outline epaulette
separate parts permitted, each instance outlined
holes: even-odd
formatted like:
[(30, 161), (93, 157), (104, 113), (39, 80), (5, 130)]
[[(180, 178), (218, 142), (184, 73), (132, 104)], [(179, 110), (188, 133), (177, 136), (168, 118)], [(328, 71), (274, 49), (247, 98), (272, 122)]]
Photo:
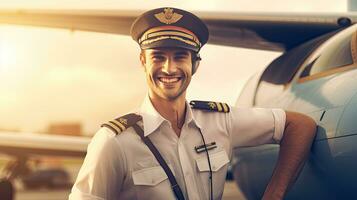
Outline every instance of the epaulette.
[(128, 128), (132, 126), (136, 123), (142, 119), (143, 118), (139, 115), (133, 113), (129, 113), (129, 114), (123, 116), (115, 119), (106, 123), (102, 124), (101, 127), (106, 127), (110, 129), (117, 135), (119, 134)]
[(210, 111), (221, 112), (227, 113), (231, 110), (230, 109), (228, 105), (229, 104), (217, 102), (205, 101), (191, 101), (190, 104), (192, 109), (198, 109)]

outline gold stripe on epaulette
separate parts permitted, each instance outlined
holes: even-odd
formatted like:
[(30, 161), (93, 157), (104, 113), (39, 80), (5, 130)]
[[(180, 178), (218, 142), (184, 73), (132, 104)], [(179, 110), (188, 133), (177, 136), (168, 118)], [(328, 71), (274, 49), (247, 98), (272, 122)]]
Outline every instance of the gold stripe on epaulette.
[(222, 103), (224, 112), (227, 112), (225, 113), (229, 112), (229, 108), (227, 104), (226, 103)]
[(112, 127), (114, 126), (107, 123), (105, 123), (101, 125), (101, 127), (105, 127), (113, 131), (116, 135), (120, 133), (120, 130), (118, 133), (118, 129), (114, 127)]
[(222, 111), (222, 107), (220, 103), (219, 102), (215, 102), (215, 103), (217, 106), (218, 111), (221, 112)]
[(109, 125), (115, 129), (117, 132), (118, 130), (118, 133), (122, 132), (121, 128), (119, 128), (116, 124), (111, 121), (109, 121)]
[(191, 108), (196, 109), (206, 110), (211, 111), (221, 112), (228, 113), (230, 112), (230, 108), (229, 108), (228, 104), (219, 102), (207, 101), (190, 101)]
[(141, 116), (134, 113), (130, 113), (121, 117), (108, 122), (101, 125), (101, 127), (105, 127), (108, 128), (117, 135), (123, 132), (134, 124), (141, 120), (142, 120), (142, 118)]
[(115, 124), (123, 131), (127, 128), (119, 122), (115, 119), (116, 120), (110, 121)]

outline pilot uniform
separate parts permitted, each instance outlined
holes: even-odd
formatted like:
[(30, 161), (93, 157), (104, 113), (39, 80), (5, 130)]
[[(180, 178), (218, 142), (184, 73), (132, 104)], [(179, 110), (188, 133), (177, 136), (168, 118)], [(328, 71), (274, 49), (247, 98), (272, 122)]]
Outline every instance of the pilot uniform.
[[(279, 143), (283, 135), (285, 124), (285, 112), (279, 109), (242, 108), (230, 107), (225, 103), (195, 101), (190, 103), (186, 102), (185, 120), (179, 138), (175, 133), (169, 121), (164, 118), (157, 112), (147, 95), (140, 108), (134, 112), (142, 119), (132, 123), (127, 117), (121, 117), (104, 124), (100, 130), (96, 133), (88, 147), (87, 154), (69, 197), (70, 200), (100, 200), (104, 199), (111, 200), (117, 199), (144, 200), (172, 200), (176, 199), (167, 176), (155, 157), (131, 125), (136, 122), (142, 128), (145, 137), (149, 138), (159, 151), (174, 175), (181, 189), (185, 199), (194, 200), (208, 200), (210, 196), (209, 167), (206, 152), (197, 149), (202, 143), (201, 133), (203, 136), (206, 144), (214, 144), (208, 151), (212, 173), (213, 199), (221, 199), (223, 192), (228, 163), (232, 155), (232, 148), (247, 146), (253, 146), (270, 143)], [(182, 48), (187, 48), (189, 44), (192, 50), (197, 52), (208, 39), (208, 32), (206, 27), (202, 28), (203, 22), (192, 14), (178, 9), (160, 8), (145, 13), (134, 22), (132, 33), (143, 49), (153, 47), (141, 45), (154, 45), (158, 47), (164, 45), (166, 39), (179, 41)], [(193, 32), (197, 37), (186, 37)], [(207, 33), (199, 33), (204, 28)], [(173, 27), (178, 21), (180, 26)], [(150, 20), (144, 23), (143, 18)], [(181, 29), (184, 25), (186, 29)], [(160, 26), (164, 26), (163, 30)]]

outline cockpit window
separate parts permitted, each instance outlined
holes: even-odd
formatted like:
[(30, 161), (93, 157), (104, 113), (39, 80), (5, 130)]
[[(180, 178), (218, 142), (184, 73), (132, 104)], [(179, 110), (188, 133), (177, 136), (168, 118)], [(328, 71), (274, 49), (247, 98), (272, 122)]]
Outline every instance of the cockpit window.
[[(259, 81), (256, 87), (253, 105), (257, 106), (262, 105), (259, 103), (268, 102), (272, 102), (280, 96), (285, 89), (287, 84), (293, 79), (300, 68), (311, 53), (315, 52), (317, 48), (330, 38), (337, 33), (335, 31), (311, 40), (296, 47), (285, 53), (273, 61), (265, 70), (261, 76)], [(263, 106), (267, 106), (266, 104)], [(263, 92), (268, 91), (270, 92)]]
[[(355, 41), (352, 36), (354, 31), (348, 31), (343, 34), (336, 37), (326, 45), (316, 52), (314, 56), (310, 58), (310, 60), (305, 66), (303, 71), (300, 75), (300, 78), (307, 78), (311, 76), (317, 76), (321, 75), (326, 74), (326, 75), (334, 73), (336, 71), (334, 69), (352, 65), (354, 63), (353, 58), (352, 51)], [(331, 71), (332, 73), (326, 73)]]
[(261, 77), (260, 82), (264, 81), (270, 83), (280, 85), (286, 84), (290, 82), (293, 78), (298, 70), (311, 53), (312, 53), (323, 43), (335, 34), (336, 34), (336, 31), (329, 33), (316, 38), (300, 45), (296, 47), (285, 53), (276, 59), (266, 68)]

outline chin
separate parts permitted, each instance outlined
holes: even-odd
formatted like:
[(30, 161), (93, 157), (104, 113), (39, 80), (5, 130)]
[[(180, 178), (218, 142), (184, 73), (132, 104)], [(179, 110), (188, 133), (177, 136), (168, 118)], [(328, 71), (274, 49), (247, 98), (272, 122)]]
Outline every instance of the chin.
[(182, 96), (183, 92), (178, 92), (174, 93), (163, 93), (160, 95), (163, 99), (171, 101), (176, 100)]
[(179, 98), (181, 96), (179, 95), (162, 95), (162, 98), (166, 100), (173, 101)]

